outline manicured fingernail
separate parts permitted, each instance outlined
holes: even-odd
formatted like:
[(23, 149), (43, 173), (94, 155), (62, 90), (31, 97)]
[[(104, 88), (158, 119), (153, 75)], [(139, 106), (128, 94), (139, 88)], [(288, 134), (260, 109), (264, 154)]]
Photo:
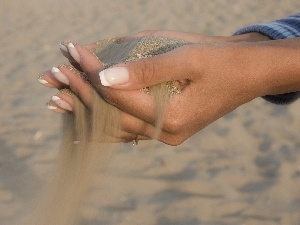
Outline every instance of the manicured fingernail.
[(42, 77), (45, 75), (42, 74), (40, 75), (38, 75), (38, 81), (42, 84), (48, 87), (53, 87), (55, 86), (51, 84)]
[(50, 104), (50, 100), (46, 105), (46, 107), (50, 110), (55, 111), (53, 112), (64, 113), (67, 112), (63, 109), (57, 107)]
[(51, 110), (54, 110), (58, 108), (55, 106), (53, 106), (49, 104), (47, 104), (47, 108)]
[(62, 43), (60, 43), (60, 49), (65, 52), (68, 53), (68, 50), (66, 46)]
[(129, 80), (129, 73), (126, 67), (111, 67), (100, 72), (99, 75), (101, 82), (102, 85), (104, 86), (108, 86), (124, 84), (128, 82)]
[(53, 67), (51, 70), (52, 73), (55, 78), (59, 81), (67, 85), (69, 85), (69, 80), (67, 76), (60, 71), (57, 67)]
[(57, 96), (56, 95), (51, 98), (55, 103), (56, 104), (63, 109), (70, 111), (72, 111), (72, 109), (71, 105)]
[(73, 43), (69, 43), (67, 46), (67, 48), (70, 54), (73, 58), (73, 59), (79, 63), (80, 63), (80, 55), (76, 48), (75, 47)]

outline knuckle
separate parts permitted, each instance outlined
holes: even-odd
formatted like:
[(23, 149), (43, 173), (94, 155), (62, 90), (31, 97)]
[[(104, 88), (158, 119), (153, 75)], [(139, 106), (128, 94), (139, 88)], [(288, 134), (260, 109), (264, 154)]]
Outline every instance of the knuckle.
[(167, 118), (165, 124), (165, 129), (169, 132), (173, 134), (177, 134), (181, 133), (185, 124), (183, 120), (181, 119), (173, 118), (173, 117), (171, 118)]
[(163, 142), (165, 143), (172, 146), (177, 146), (181, 144), (186, 140), (187, 140), (188, 137), (187, 137), (183, 135), (171, 135), (168, 139)]
[(152, 84), (154, 77), (155, 72), (156, 74), (155, 64), (151, 61), (153, 60), (142, 60), (139, 62), (139, 66), (136, 68), (138, 69), (137, 78), (138, 83), (143, 84), (149, 85)]

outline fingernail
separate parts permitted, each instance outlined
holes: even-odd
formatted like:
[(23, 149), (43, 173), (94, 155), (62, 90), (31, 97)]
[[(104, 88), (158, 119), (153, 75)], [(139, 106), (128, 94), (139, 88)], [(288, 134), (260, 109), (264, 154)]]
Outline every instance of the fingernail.
[(124, 84), (128, 82), (129, 80), (129, 75), (128, 71), (126, 67), (111, 67), (100, 72), (99, 75), (101, 82), (102, 85), (104, 86), (108, 86)]
[(67, 76), (60, 71), (57, 67), (53, 67), (51, 70), (52, 73), (55, 78), (59, 81), (67, 85), (69, 85), (69, 80)]
[(60, 49), (65, 52), (68, 53), (68, 50), (66, 46), (62, 43), (60, 43)]
[(46, 105), (48, 109), (53, 110), (57, 109), (57, 107), (49, 104), (48, 102), (47, 105)]
[(64, 113), (67, 112), (63, 109), (57, 107), (50, 104), (50, 100), (46, 105), (46, 107), (50, 110), (54, 111), (55, 112)]
[(56, 104), (63, 109), (70, 111), (72, 111), (72, 109), (71, 105), (57, 96), (56, 95), (51, 98), (55, 103)]
[(42, 73), (41, 75), (37, 75), (39, 76), (37, 77), (39, 82), (44, 85), (48, 87), (53, 87), (55, 86), (51, 84), (42, 77), (44, 76)]
[(68, 51), (73, 58), (73, 59), (79, 63), (80, 63), (80, 55), (79, 53), (73, 44), (74, 43), (69, 43), (67, 46)]

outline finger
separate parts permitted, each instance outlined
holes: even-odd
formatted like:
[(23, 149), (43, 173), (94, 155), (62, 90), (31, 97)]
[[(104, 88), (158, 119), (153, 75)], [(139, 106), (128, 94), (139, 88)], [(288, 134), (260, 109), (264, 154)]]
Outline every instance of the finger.
[(103, 133), (95, 138), (95, 141), (100, 142), (104, 142), (104, 140), (108, 140), (107, 139), (111, 141), (113, 139), (118, 140), (113, 142), (132, 142), (132, 141), (137, 139), (140, 140), (150, 140), (151, 138), (141, 135), (135, 133), (131, 133), (120, 130), (119, 130), (116, 128), (112, 128), (108, 130), (108, 132), (103, 135)]
[[(166, 53), (162, 54), (149, 58), (119, 64), (104, 70), (99, 73), (99, 77), (102, 85), (107, 86), (118, 89), (125, 89), (129, 90), (138, 89), (169, 81), (179, 80), (190, 79), (196, 76), (200, 72), (194, 69), (194, 58), (190, 57), (191, 53), (193, 50), (190, 45), (186, 46), (183, 46)], [(99, 78), (94, 75), (94, 82)]]
[[(190, 136), (187, 132), (185, 136), (182, 132), (179, 132), (175, 133), (167, 131), (161, 127), (155, 127), (155, 125), (149, 124), (136, 118), (129, 117), (131, 116), (129, 115), (122, 115), (121, 119), (122, 131), (126, 131), (124, 132), (116, 136), (116, 135), (113, 136), (115, 136), (121, 139), (129, 139), (133, 140), (134, 136), (130, 136), (130, 134), (138, 134), (138, 139), (142, 140), (143, 139), (139, 137), (143, 137), (147, 138), (144, 140), (156, 139), (166, 144), (175, 146), (181, 144)], [(128, 133), (130, 138), (127, 137)], [(109, 134), (114, 135), (111, 133)]]
[(182, 80), (186, 77), (191, 77), (190, 73), (194, 67), (193, 59), (189, 56), (192, 49), (189, 45), (180, 47), (164, 54), (161, 54), (154, 57), (119, 64), (104, 70), (102, 62), (90, 51), (83, 46), (70, 43), (68, 45), (68, 51), (72, 56), (80, 65), (82, 69), (87, 75), (89, 79), (95, 87), (99, 88), (102, 92), (101, 84), (103, 86), (108, 86), (119, 89), (139, 89), (163, 82), (175, 80)]
[(90, 50), (83, 46), (71, 43), (69, 43), (67, 47), (68, 47), (68, 51), (72, 57), (76, 62), (80, 64), (81, 69), (85, 72), (92, 83), (94, 83), (95, 79), (99, 81), (98, 75), (101, 70), (103, 70), (103, 65), (96, 55), (90, 51)]
[(47, 104), (47, 108), (55, 112), (64, 113), (73, 111), (74, 99), (75, 95), (69, 90), (67, 89), (61, 89), (56, 95), (52, 96), (50, 100)]
[[(130, 93), (127, 91), (118, 91), (106, 88), (103, 92), (104, 97), (107, 96), (106, 101), (114, 105), (118, 101), (118, 108), (129, 114), (138, 118), (142, 121), (148, 121), (150, 124), (155, 122), (153, 116), (154, 106), (152, 109), (152, 105), (153, 99), (149, 95), (137, 90)], [(94, 90), (93, 88), (86, 80), (76, 69), (71, 66), (67, 65), (62, 65), (52, 70), (52, 76), (54, 76), (63, 82), (78, 96), (87, 107), (91, 108), (93, 103), (93, 97), (102, 98)], [(69, 104), (73, 107), (74, 102), (70, 99), (66, 99)], [(127, 122), (126, 127), (131, 123), (133, 124), (138, 123), (135, 121)], [(147, 130), (147, 135), (151, 137), (151, 132)], [(134, 127), (130, 132), (134, 133)]]
[[(133, 116), (123, 112), (119, 110), (120, 119), (120, 123), (121, 131), (118, 127), (118, 131), (123, 132), (120, 134), (117, 132), (115, 127), (113, 131), (106, 131), (106, 133), (117, 138), (122, 139), (128, 139), (128, 135), (124, 134), (131, 134), (144, 136), (148, 139), (152, 137), (155, 132), (154, 126), (143, 121)], [(73, 112), (74, 110), (74, 102), (76, 101), (73, 99), (78, 97), (72, 93), (69, 89), (62, 89), (55, 95), (51, 99), (47, 105), (47, 108), (57, 112), (63, 113), (68, 112)], [(91, 105), (87, 104), (91, 109)], [(76, 114), (78, 112), (74, 112)]]
[(181, 132), (175, 133), (169, 132), (159, 127), (158, 128), (151, 124), (145, 122), (137, 118), (132, 116), (122, 112), (120, 122), (122, 128), (122, 132), (121, 133), (116, 131), (114, 132), (110, 132), (109, 134), (116, 137), (121, 139), (134, 140), (134, 135), (132, 134), (138, 134), (138, 139), (141, 140), (147, 140), (154, 139), (154, 138), (164, 143), (171, 145), (176, 145), (180, 144), (184, 141), (190, 136), (188, 134), (183, 136)]
[(140, 119), (124, 112), (121, 112), (120, 117), (120, 126), (122, 130), (126, 132), (140, 135), (153, 139), (156, 132), (155, 133), (156, 129), (155, 126)]
[(62, 65), (58, 67), (53, 69), (52, 68), (52, 73), (55, 78), (60, 81), (65, 83), (72, 91), (73, 92), (84, 102), (86, 106), (90, 106), (91, 105), (93, 89), (88, 81), (86, 77), (83, 73), (81, 73), (73, 67), (69, 65)]
[[(121, 123), (122, 130), (113, 127), (108, 130), (107, 129), (105, 133), (101, 133), (101, 135), (97, 136), (94, 135), (93, 141), (104, 143), (132, 142), (134, 140), (152, 140), (155, 133), (156, 128), (150, 124), (148, 124), (138, 119), (124, 113), (121, 113)], [(55, 112), (62, 113), (72, 113), (74, 104), (75, 95), (70, 95), (68, 92), (62, 91), (57, 94), (51, 98), (51, 99), (47, 104), (47, 108)], [(160, 134), (156, 139), (160, 141), (170, 145), (177, 145), (183, 142), (183, 140), (179, 142), (181, 136), (178, 138), (172, 134), (168, 132), (162, 130)], [(79, 141), (80, 143), (80, 138), (73, 141)]]
[(66, 77), (66, 75), (61, 73), (60, 69), (65, 67), (67, 68), (75, 74), (73, 75), (77, 75), (77, 79), (78, 77), (82, 77), (81, 81), (84, 80), (86, 81), (86, 77), (83, 73), (79, 71), (74, 67), (69, 65), (64, 64), (57, 67), (54, 67), (50, 70), (44, 72), (37, 77), (39, 82), (44, 85), (48, 87), (60, 89), (69, 88), (70, 84), (70, 79), (72, 80), (71, 83), (73, 83), (73, 80), (75, 76), (71, 76), (70, 78)]
[(56, 79), (53, 75), (51, 71), (52, 70), (48, 70), (43, 73), (39, 75), (38, 74), (37, 80), (43, 85), (52, 88), (62, 89), (67, 87), (68, 85), (65, 84)]
[[(74, 107), (75, 100), (74, 98), (78, 98), (68, 89), (62, 89), (64, 90), (60, 90), (60, 92), (53, 96), (47, 105), (48, 109), (50, 109), (53, 111), (61, 113), (73, 113), (73, 109), (75, 110), (74, 112), (75, 116), (78, 113)], [(126, 133), (119, 130), (117, 131), (119, 132), (110, 133), (105, 133), (101, 132), (101, 135), (97, 136), (94, 133), (93, 137), (95, 137), (90, 140), (93, 141), (104, 143), (109, 143), (126, 142), (130, 141), (129, 139), (136, 135)], [(75, 143), (79, 143), (89, 136), (90, 138), (93, 135), (90, 135), (84, 134), (87, 135), (83, 139), (79, 137), (77, 137), (74, 141)], [(77, 100), (78, 104), (82, 104), (78, 99)], [(115, 128), (112, 129), (116, 130)], [(117, 134), (119, 135), (114, 135)]]
[[(97, 136), (94, 133), (94, 138), (91, 140), (94, 141), (104, 143), (129, 142), (131, 142), (136, 139), (141, 140), (149, 140), (155, 138), (160, 141), (167, 144), (172, 145), (176, 145), (180, 144), (190, 136), (188, 135), (184, 136), (180, 133), (175, 133), (169, 132), (164, 129), (160, 131), (158, 136), (155, 137), (156, 131), (157, 128), (153, 125), (147, 123), (123, 112), (120, 112), (120, 124), (121, 130), (116, 127), (112, 127), (106, 130)], [(73, 113), (76, 115), (76, 111), (73, 112), (74, 102), (77, 97), (68, 90), (64, 89), (51, 98), (50, 102), (46, 106), (53, 111), (61, 113)], [(80, 141), (80, 137), (78, 140), (73, 141)]]
[(61, 113), (66, 113), (70, 111), (63, 109), (58, 106), (60, 105), (57, 105), (52, 99), (48, 101), (46, 105), (46, 107), (50, 110), (54, 112)]
[[(71, 41), (65, 41), (61, 43), (60, 44), (60, 50), (63, 56), (65, 56), (69, 61), (77, 70), (82, 71), (80, 64), (75, 60), (74, 59), (71, 55), (68, 50), (68, 47), (67, 47), (70, 42)], [(96, 43), (91, 43), (84, 46), (89, 50), (91, 50), (95, 48), (96, 47)]]
[(75, 68), (72, 66), (63, 64), (57, 67), (53, 67), (52, 69), (45, 72), (43, 74), (38, 76), (38, 81), (42, 84), (49, 87), (60, 89), (69, 88), (81, 98), (86, 104), (90, 105), (91, 103), (91, 94), (93, 90), (93, 89), (90, 85), (86, 75), (84, 73), (80, 72)]
[[(121, 130), (115, 127), (105, 130), (105, 133), (102, 132), (100, 136), (94, 136), (93, 142), (94, 141), (105, 143), (126, 142), (130, 142), (138, 136), (138, 140), (148, 140), (153, 139), (157, 128), (154, 126), (136, 118), (123, 112), (120, 112), (120, 124)], [(74, 101), (74, 98), (78, 98), (67, 89), (64, 89), (52, 97), (47, 106), (50, 110), (61, 113), (73, 113)], [(183, 142), (182, 135), (179, 135), (173, 134), (162, 129), (159, 135), (156, 139), (160, 141), (170, 145), (177, 145)], [(75, 110), (74, 114), (76, 114)]]
[[(133, 119), (131, 116), (131, 120), (123, 120), (124, 123), (121, 122), (121, 128), (124, 124), (128, 128), (128, 123), (134, 122), (134, 128), (126, 129), (127, 130), (121, 130), (115, 127), (111, 127), (103, 132), (100, 132), (98, 137), (95, 133), (94, 136), (93, 141), (102, 142), (129, 142), (136, 139), (137, 135), (139, 140), (148, 140), (152, 138), (144, 135), (137, 130), (140, 130), (137, 123), (138, 119)], [(47, 108), (53, 111), (61, 113), (73, 112), (74, 102), (74, 98), (78, 98), (67, 89), (60, 90), (60, 92), (53, 96), (47, 105)], [(73, 113), (76, 115), (76, 111)], [(124, 112), (123, 115), (124, 118)]]

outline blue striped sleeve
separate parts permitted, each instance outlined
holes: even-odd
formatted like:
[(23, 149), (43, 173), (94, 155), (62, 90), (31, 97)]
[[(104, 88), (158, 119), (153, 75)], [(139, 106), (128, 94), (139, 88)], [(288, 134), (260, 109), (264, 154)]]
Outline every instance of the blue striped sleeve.
[[(257, 24), (248, 26), (240, 29), (233, 34), (235, 35), (244, 34), (246, 33), (257, 32), (262, 34), (274, 40), (290, 38), (300, 37), (300, 13), (298, 13), (281, 19), (266, 23)], [(300, 92), (293, 92), (284, 94), (263, 96), (264, 99), (270, 102), (277, 104), (288, 104), (300, 98)]]
[(282, 19), (273, 21), (268, 23), (257, 24), (248, 26), (240, 29), (234, 33), (234, 35), (243, 34), (253, 32), (258, 32), (274, 40), (281, 39), (300, 37), (300, 13), (299, 13)]

